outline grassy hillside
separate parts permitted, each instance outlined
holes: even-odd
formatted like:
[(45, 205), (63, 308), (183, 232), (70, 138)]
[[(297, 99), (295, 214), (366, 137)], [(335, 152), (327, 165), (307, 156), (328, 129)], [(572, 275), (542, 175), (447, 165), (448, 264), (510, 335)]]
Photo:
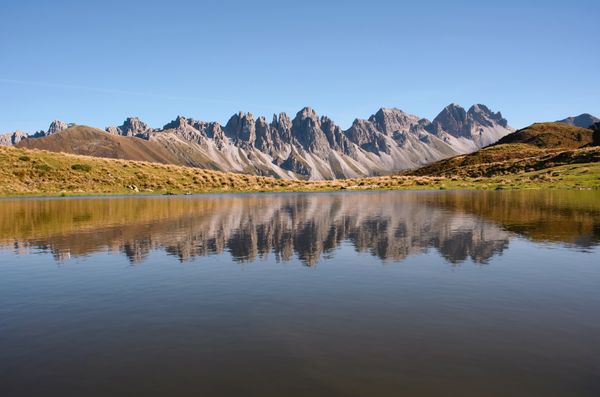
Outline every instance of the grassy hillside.
[(506, 144), (491, 146), (471, 154), (457, 156), (431, 164), (407, 173), (407, 175), (422, 176), (470, 177), (474, 178), (499, 176), (544, 170), (556, 167), (575, 164), (594, 163), (600, 161), (600, 147), (594, 147), (579, 149), (542, 149), (526, 144)]
[(519, 143), (526, 144), (546, 149), (557, 148), (573, 149), (583, 147), (592, 143), (592, 129), (581, 128), (558, 122), (548, 122), (544, 123), (536, 123), (530, 126), (510, 134), (500, 139), (495, 145)]
[(593, 136), (594, 132), (590, 129), (581, 128), (566, 124), (556, 122), (552, 123), (537, 123), (503, 137), (497, 143), (470, 154), (461, 155), (433, 163), (413, 171), (408, 172), (407, 175), (422, 176), (426, 175), (430, 176), (471, 177), (490, 177), (539, 171), (574, 164), (595, 163), (600, 161), (600, 147), (594, 145)]
[(515, 174), (494, 173), (490, 176), (470, 176), (469, 172), (456, 172), (460, 175), (403, 175), (327, 181), (296, 181), (199, 169), (172, 165), (137, 161), (108, 159), (10, 147), (0, 147), (0, 195), (7, 196), (38, 195), (65, 195), (151, 193), (158, 194), (171, 193), (297, 191), (395, 189), (526, 189), (537, 188), (600, 189), (600, 148), (581, 149), (575, 154), (556, 153), (555, 156), (575, 156), (583, 162), (576, 164), (562, 164), (546, 162), (543, 169), (522, 169)]
[(150, 141), (133, 137), (127, 137), (112, 135), (95, 128), (84, 126), (75, 126), (56, 134), (41, 138), (32, 138), (24, 140), (17, 144), (17, 147), (32, 149), (37, 149), (98, 157), (155, 162), (170, 164), (183, 165), (176, 157), (160, 145)]

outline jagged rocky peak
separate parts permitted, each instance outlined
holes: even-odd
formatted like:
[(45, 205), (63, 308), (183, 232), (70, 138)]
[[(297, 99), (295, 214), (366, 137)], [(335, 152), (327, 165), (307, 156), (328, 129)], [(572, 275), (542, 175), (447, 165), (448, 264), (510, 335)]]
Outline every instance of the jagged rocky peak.
[(380, 108), (376, 113), (369, 118), (369, 121), (375, 124), (378, 130), (390, 136), (395, 132), (402, 131), (409, 131), (411, 126), (419, 123), (419, 117), (407, 113), (397, 108)]
[(156, 138), (162, 132), (173, 132), (182, 139), (188, 141), (202, 144), (206, 143), (206, 138), (214, 139), (218, 147), (222, 147), (223, 134), (220, 125), (217, 123), (209, 123), (178, 115), (176, 119), (164, 125), (162, 129), (157, 131), (159, 134), (153, 134)]
[(116, 135), (129, 136), (133, 136), (137, 137), (146, 136), (154, 130), (151, 128), (137, 117), (127, 117), (123, 123), (123, 124), (117, 127), (113, 126), (106, 127), (106, 132)]
[(291, 130), (292, 125), (292, 121), (288, 114), (284, 112), (282, 112), (278, 114), (280, 115), (274, 115), (273, 118), (273, 122), (272, 124), (279, 130)]
[(279, 139), (283, 143), (291, 143), (292, 137), (292, 132), (291, 134), (292, 126), (292, 121), (288, 114), (284, 112), (282, 112), (277, 115), (273, 114), (273, 119), (270, 126), (273, 131), (273, 135)]
[(255, 131), (256, 135), (255, 146), (260, 150), (268, 153), (273, 154), (275, 150), (281, 148), (281, 143), (279, 138), (276, 133), (276, 129), (272, 126), (278, 122), (275, 115), (273, 121), (270, 125), (264, 116), (260, 116), (256, 121), (255, 126)]
[(352, 148), (348, 139), (341, 128), (337, 125), (329, 117), (323, 116), (320, 119), (321, 129), (324, 133), (329, 143), (329, 147), (336, 151), (341, 152), (345, 154), (354, 154)]
[(368, 120), (362, 119), (355, 119), (353, 123), (349, 129), (345, 131), (346, 136), (353, 142), (360, 146), (367, 144), (375, 139), (376, 135), (380, 133), (375, 123)]
[(62, 121), (58, 120), (53, 120), (55, 121), (52, 121), (46, 133), (46, 135), (52, 135), (52, 134), (60, 132), (67, 129), (69, 127), (68, 124)]
[(211, 122), (206, 125), (206, 133), (208, 137), (213, 138), (217, 141), (221, 142), (225, 139), (225, 135), (221, 125), (219, 123), (215, 122)]
[(508, 124), (500, 112), (494, 112), (485, 106), (480, 104), (474, 105), (467, 111), (458, 105), (454, 104), (450, 104), (442, 110), (438, 116), (434, 119), (431, 125), (426, 127), (428, 131), (435, 134), (446, 141), (450, 135), (462, 140), (466, 139), (471, 141), (475, 144), (475, 148), (479, 148), (493, 143), (505, 135), (514, 131)]
[(475, 122), (483, 126), (487, 126), (491, 127), (497, 124), (505, 128), (509, 125), (508, 124), (507, 120), (502, 116), (501, 112), (492, 112), (487, 106), (480, 104), (476, 104), (471, 107), (468, 111), (468, 116)]
[(468, 125), (467, 114), (466, 110), (459, 105), (452, 103), (444, 108), (435, 118), (432, 123), (433, 127), (436, 132), (444, 131), (454, 136), (460, 137), (461, 136), (465, 137), (470, 135), (470, 126)]
[(232, 116), (224, 127), (224, 131), (227, 137), (239, 143), (243, 142), (252, 145), (256, 139), (256, 126), (253, 114), (251, 113), (245, 113), (240, 111)]
[(28, 135), (20, 130), (15, 130), (17, 131), (6, 133), (0, 134), (0, 146), (10, 146), (15, 145), (21, 141), (22, 140), (28, 137)]
[(145, 132), (150, 129), (147, 124), (143, 122), (137, 117), (128, 117), (120, 127), (123, 132), (127, 135), (136, 135), (141, 134)]
[(313, 153), (324, 154), (329, 150), (328, 140), (325, 134), (321, 128), (321, 122), (316, 112), (311, 107), (305, 107), (297, 113), (292, 122), (292, 135), (294, 140), (296, 141), (306, 150)]
[(269, 127), (269, 123), (267, 123), (266, 118), (263, 116), (259, 116), (256, 120), (255, 125), (256, 123), (256, 127), (261, 126), (261, 128), (267, 128)]
[(219, 124), (217, 123), (209, 123), (191, 118), (187, 118), (183, 116), (179, 115), (176, 119), (167, 124), (163, 126), (163, 130), (167, 130), (172, 129), (182, 132), (182, 131), (187, 132), (195, 131), (204, 133), (207, 128), (212, 124)]
[(58, 120), (53, 120), (46, 131), (42, 130), (36, 132), (30, 135), (26, 134), (25, 133), (25, 137), (39, 138), (49, 136), (60, 132), (65, 130), (74, 125), (75, 124), (68, 124), (62, 121)]
[(318, 119), (318, 116), (316, 112), (313, 108), (309, 107), (304, 107), (297, 113), (297, 117), (304, 118)]
[(184, 129), (189, 126), (189, 124), (188, 119), (180, 115), (178, 115), (175, 120), (172, 121), (168, 123), (163, 126), (163, 130), (174, 129)]

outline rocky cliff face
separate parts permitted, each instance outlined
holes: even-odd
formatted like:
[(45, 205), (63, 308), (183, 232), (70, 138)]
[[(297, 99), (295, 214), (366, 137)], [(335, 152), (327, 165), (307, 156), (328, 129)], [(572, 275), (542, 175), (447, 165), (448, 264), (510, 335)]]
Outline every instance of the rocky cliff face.
[(285, 113), (275, 114), (269, 123), (265, 117), (256, 117), (250, 113), (240, 112), (232, 116), (224, 126), (214, 122), (205, 122), (179, 116), (159, 129), (154, 129), (135, 117), (127, 118), (119, 127), (109, 127), (105, 130), (111, 134), (145, 139), (158, 143), (169, 151), (183, 163), (191, 166), (288, 178), (313, 179), (327, 179), (357, 177), (386, 174), (416, 167), (454, 155), (474, 151), (513, 131), (501, 114), (492, 112), (485, 105), (474, 105), (467, 111), (458, 105), (450, 104), (432, 122), (394, 108), (382, 108), (367, 119), (356, 119), (348, 129), (344, 130), (328, 117), (318, 115), (315, 110), (308, 107), (302, 109), (292, 118)]
[(23, 139), (27, 137), (27, 134), (21, 131), (17, 130), (17, 131), (10, 133), (0, 134), (0, 145), (5, 146), (10, 146), (14, 145), (18, 143)]

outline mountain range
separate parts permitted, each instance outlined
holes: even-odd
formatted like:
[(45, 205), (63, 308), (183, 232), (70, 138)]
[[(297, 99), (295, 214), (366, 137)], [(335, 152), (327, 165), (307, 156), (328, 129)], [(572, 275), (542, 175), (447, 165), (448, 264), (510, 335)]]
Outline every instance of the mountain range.
[(285, 113), (275, 114), (269, 123), (264, 116), (255, 118), (251, 113), (238, 112), (223, 126), (216, 122), (206, 122), (180, 116), (160, 128), (152, 128), (135, 116), (128, 118), (119, 126), (109, 126), (105, 130), (53, 121), (48, 130), (29, 135), (19, 131), (0, 136), (0, 144), (103, 157), (160, 162), (224, 171), (238, 172), (292, 179), (307, 179), (311, 180), (347, 178), (389, 174), (397, 171), (414, 168), (460, 154), (469, 153), (491, 144), (514, 131), (499, 112), (494, 112), (484, 105), (474, 105), (467, 110), (456, 104), (449, 104), (432, 121), (392, 108), (382, 108), (367, 119), (357, 119), (345, 131), (326, 116), (320, 116), (311, 108), (305, 107), (292, 118)]

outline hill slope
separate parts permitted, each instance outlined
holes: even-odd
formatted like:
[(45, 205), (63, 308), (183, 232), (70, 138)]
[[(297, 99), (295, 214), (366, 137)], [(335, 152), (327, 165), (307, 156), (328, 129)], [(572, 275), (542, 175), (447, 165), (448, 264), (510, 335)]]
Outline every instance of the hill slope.
[[(499, 175), (493, 174), (489, 177), (479, 177), (480, 173), (461, 172), (457, 175), (439, 176), (397, 175), (326, 181), (300, 181), (222, 172), (164, 164), (125, 160), (109, 159), (0, 146), (0, 196), (45, 195), (115, 194), (138, 193), (175, 193), (291, 191), (399, 189), (490, 189), (587, 188), (600, 189), (600, 148), (575, 149), (579, 161), (589, 161), (584, 164), (573, 164), (569, 153), (556, 155), (568, 156), (565, 161), (568, 165), (552, 164), (546, 161), (540, 169), (531, 168), (516, 173), (508, 166)], [(505, 144), (494, 148), (504, 148)], [(469, 175), (477, 175), (476, 179)]]
[(54, 152), (61, 152), (98, 157), (175, 164), (182, 164), (177, 157), (156, 143), (137, 138), (111, 135), (101, 130), (85, 126), (74, 126), (63, 131), (39, 138), (28, 138), (19, 142), (15, 145), (22, 148), (46, 150)]
[(468, 177), (486, 177), (545, 169), (563, 165), (600, 162), (600, 147), (593, 147), (593, 131), (560, 123), (553, 123), (538, 123), (510, 134), (501, 139), (497, 143), (470, 154), (457, 156), (428, 165), (407, 173), (407, 175), (451, 176)]
[(505, 136), (496, 143), (497, 145), (504, 144), (521, 143), (535, 146), (546, 149), (555, 148), (579, 148), (591, 144), (593, 140), (592, 134), (592, 130), (585, 128), (581, 128), (558, 122), (549, 122), (545, 123), (536, 123), (528, 127), (519, 130)]

